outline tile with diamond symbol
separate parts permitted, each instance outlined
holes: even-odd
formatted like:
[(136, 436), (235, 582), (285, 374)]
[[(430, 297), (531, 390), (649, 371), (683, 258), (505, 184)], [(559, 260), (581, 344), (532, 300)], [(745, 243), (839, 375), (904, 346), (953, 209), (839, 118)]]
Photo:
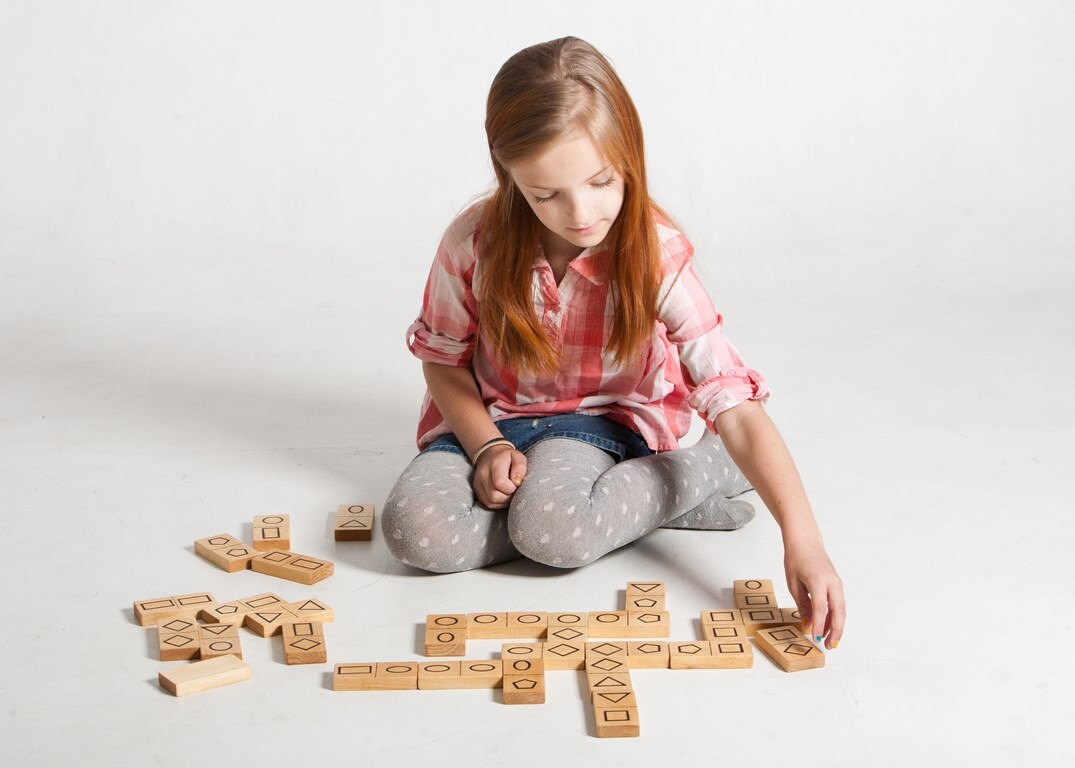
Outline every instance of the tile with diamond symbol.
[(539, 658), (522, 658), (510, 659), (504, 658), (503, 663), (503, 703), (511, 705), (526, 704), (545, 704), (545, 668), (543, 660)]
[(755, 636), (755, 645), (786, 672), (794, 672), (824, 667), (824, 656), (820, 649), (810, 640), (804, 637), (797, 626), (781, 626), (759, 629)]
[[(160, 661), (192, 660), (198, 657), (200, 642), (196, 626), (182, 631), (166, 631), (163, 623), (159, 628), (158, 641), (159, 655)], [(191, 623), (184, 620), (173, 620), (170, 624)]]
[(327, 663), (327, 652), (322, 624), (318, 622), (302, 621), (287, 621), (282, 626), (282, 637), (285, 655), (285, 662), (290, 665), (294, 664)]
[(625, 673), (629, 671), (628, 657), (617, 656), (611, 657), (600, 657), (592, 656), (586, 660), (586, 668), (587, 674), (596, 674)]
[(628, 645), (625, 643), (611, 642), (587, 642), (585, 646), (586, 657), (597, 656), (613, 656), (626, 657), (628, 654)]
[(565, 641), (554, 638), (543, 644), (542, 655), (546, 668), (552, 670), (580, 670), (584, 668), (585, 660), (585, 645), (581, 642)]

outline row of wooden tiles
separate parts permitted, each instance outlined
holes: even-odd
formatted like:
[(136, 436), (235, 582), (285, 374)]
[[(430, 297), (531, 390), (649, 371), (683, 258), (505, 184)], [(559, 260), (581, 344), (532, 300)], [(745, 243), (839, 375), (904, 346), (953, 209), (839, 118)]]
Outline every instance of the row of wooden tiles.
[(142, 626), (162, 625), (174, 619), (199, 618), (209, 623), (242, 624), (247, 614), (284, 609), (300, 618), (328, 622), (334, 620), (334, 611), (322, 601), (312, 598), (292, 603), (274, 593), (264, 593), (222, 604), (218, 603), (212, 593), (194, 593), (187, 595), (174, 596), (135, 601), (134, 606), (135, 619)]
[(464, 650), (466, 639), (538, 639), (549, 636), (554, 630), (566, 628), (578, 633), (572, 639), (584, 635), (606, 638), (631, 638), (668, 637), (670, 629), (669, 613), (664, 611), (597, 611), (591, 612), (492, 612), (461, 614), (430, 614), (426, 620), (426, 646), (452, 646), (457, 648), (455, 652), (438, 653), (427, 651), (427, 655), (462, 655), (465, 651), (457, 649), (462, 643)]
[(284, 548), (259, 552), (229, 534), (218, 534), (195, 541), (195, 553), (229, 573), (250, 569), (260, 573), (304, 584), (312, 584), (327, 578), (333, 574), (334, 566), (331, 561), (291, 552)]

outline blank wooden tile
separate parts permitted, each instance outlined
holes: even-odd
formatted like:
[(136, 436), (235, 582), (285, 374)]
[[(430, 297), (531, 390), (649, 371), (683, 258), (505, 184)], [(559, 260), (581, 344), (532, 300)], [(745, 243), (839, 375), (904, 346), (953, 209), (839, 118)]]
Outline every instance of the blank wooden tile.
[(595, 730), (597, 737), (606, 738), (638, 737), (640, 733), (640, 728), (638, 716), (638, 711), (636, 707), (594, 708), (595, 722)]
[(418, 690), (447, 690), (460, 688), (461, 679), (459, 662), (428, 662), (419, 664), (418, 677)]
[(824, 656), (820, 649), (811, 641), (805, 638), (796, 626), (781, 626), (773, 628), (764, 628), (757, 630), (754, 644), (786, 672), (793, 672), (824, 667)]
[(628, 663), (630, 668), (638, 668), (651, 669), (655, 668), (664, 669), (669, 668), (669, 651), (667, 642), (641, 641), (628, 642)]
[(333, 562), (286, 551), (267, 551), (251, 560), (251, 567), (254, 571), (300, 583), (309, 585), (330, 577), (333, 573)]
[(507, 638), (545, 638), (548, 625), (547, 613), (541, 612), (508, 612), (507, 617)]
[(183, 696), (251, 679), (250, 667), (235, 656), (229, 655), (201, 661), (160, 672), (158, 678), (160, 686), (175, 696)]
[(327, 650), (322, 626), (319, 622), (301, 621), (288, 621), (283, 624), (281, 632), (285, 656), (285, 662), (290, 665), (296, 664), (327, 663)]
[(464, 660), (460, 662), (460, 688), (502, 688), (503, 673), (501, 660), (494, 659), (492, 660)]
[(424, 650), (426, 656), (464, 656), (466, 652), (466, 634), (464, 629), (428, 629), (428, 623), (425, 635), (425, 646)]

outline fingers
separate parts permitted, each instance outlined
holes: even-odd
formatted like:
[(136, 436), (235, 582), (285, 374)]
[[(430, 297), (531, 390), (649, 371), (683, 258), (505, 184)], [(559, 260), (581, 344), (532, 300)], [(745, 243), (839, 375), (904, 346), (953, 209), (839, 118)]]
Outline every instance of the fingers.
[(516, 487), (521, 484), (527, 473), (527, 456), (521, 452), (516, 450), (511, 452), (510, 457), (509, 478)]
[(830, 610), (825, 580), (817, 579), (812, 581), (810, 585), (811, 613), (811, 638), (818, 643), (822, 643), (826, 633), (826, 624)]
[(789, 583), (789, 589), (795, 602), (800, 614), (800, 627), (804, 633), (809, 633), (811, 629), (811, 601), (807, 590), (797, 579), (793, 583)]
[(831, 650), (837, 647), (842, 637), (846, 615), (846, 608), (842, 585), (838, 580), (830, 589), (829, 600), (828, 637), (826, 648)]

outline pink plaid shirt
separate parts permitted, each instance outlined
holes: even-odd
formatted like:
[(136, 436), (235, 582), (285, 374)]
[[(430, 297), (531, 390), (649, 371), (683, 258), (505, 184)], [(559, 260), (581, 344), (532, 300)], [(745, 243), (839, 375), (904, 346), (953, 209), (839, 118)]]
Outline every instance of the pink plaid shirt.
[[(533, 264), (533, 306), (547, 333), (560, 349), (561, 361), (556, 375), (522, 376), (498, 359), (477, 326), (478, 309), (474, 286), (481, 280), (482, 264), (475, 253), (480, 202), (465, 210), (449, 225), (441, 241), (426, 284), (421, 313), (406, 333), (410, 352), (423, 361), (471, 369), (492, 420), (576, 413), (607, 416), (639, 433), (653, 451), (674, 450), (690, 426), (691, 409), (696, 409), (712, 431), (716, 415), (751, 398), (765, 402), (771, 393), (762, 375), (747, 366), (735, 348), (722, 334), (722, 320), (691, 265), (693, 246), (685, 236), (656, 214), (663, 274), (658, 315), (647, 354), (629, 367), (621, 367), (602, 351), (608, 340), (608, 323), (613, 310), (607, 273), (609, 253), (589, 248), (570, 261), (559, 286), (543, 252)], [(422, 405), (417, 440), (419, 449), (450, 430), (427, 389)]]

